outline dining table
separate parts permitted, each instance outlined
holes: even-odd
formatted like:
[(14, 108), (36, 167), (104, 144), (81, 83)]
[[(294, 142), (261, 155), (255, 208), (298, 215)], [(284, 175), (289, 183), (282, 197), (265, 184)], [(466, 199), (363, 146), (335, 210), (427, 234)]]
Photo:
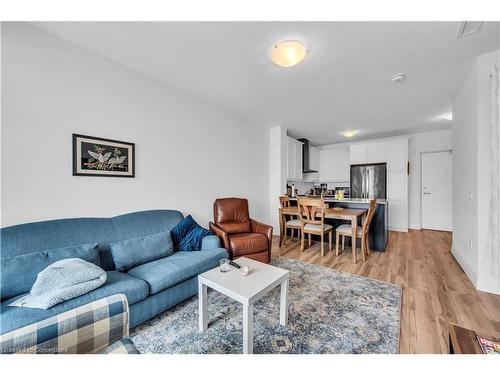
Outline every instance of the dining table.
[[(356, 242), (358, 226), (357, 227), (358, 218), (361, 217), (363, 221), (367, 213), (367, 209), (356, 209), (337, 207), (326, 207), (324, 210), (324, 217), (327, 219), (334, 219), (350, 221), (352, 229), (352, 241), (354, 248)], [(290, 206), (288, 207), (283, 207), (279, 208), (280, 235), (279, 246), (281, 247), (283, 242), (286, 218), (287, 215), (294, 216), (299, 216), (299, 211), (298, 206)], [(353, 251), (353, 262), (357, 264), (356, 251)], [(316, 217), (321, 217), (322, 212), (319, 209), (316, 213)]]

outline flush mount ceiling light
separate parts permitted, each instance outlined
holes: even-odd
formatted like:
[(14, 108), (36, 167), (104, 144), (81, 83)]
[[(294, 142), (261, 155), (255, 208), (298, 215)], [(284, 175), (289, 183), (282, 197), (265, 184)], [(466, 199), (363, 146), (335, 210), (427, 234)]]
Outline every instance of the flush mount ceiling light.
[(393, 76), (392, 77), (391, 79), (393, 83), (394, 81), (395, 83), (404, 81), (406, 78), (407, 77), (403, 74), (397, 74)]
[(273, 63), (282, 67), (291, 67), (301, 62), (306, 56), (308, 52), (302, 42), (294, 40), (288, 40), (277, 43), (273, 46), (271, 50), (271, 55), (270, 57)]
[(358, 130), (345, 130), (347, 131), (343, 131), (341, 134), (348, 138), (350, 138), (357, 134), (358, 132)]

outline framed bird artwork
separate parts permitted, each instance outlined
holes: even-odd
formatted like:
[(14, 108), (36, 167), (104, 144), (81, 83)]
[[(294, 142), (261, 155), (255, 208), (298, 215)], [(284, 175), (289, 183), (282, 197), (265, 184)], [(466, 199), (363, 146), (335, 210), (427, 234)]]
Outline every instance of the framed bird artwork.
[(127, 142), (120, 141), (77, 134), (73, 134), (73, 176), (80, 176), (119, 177), (135, 177), (135, 144)]

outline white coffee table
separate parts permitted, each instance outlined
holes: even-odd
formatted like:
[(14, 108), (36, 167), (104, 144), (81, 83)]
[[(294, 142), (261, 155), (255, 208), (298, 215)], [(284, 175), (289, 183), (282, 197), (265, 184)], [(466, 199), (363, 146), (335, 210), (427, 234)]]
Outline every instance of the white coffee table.
[(288, 271), (274, 266), (243, 257), (234, 261), (241, 266), (247, 265), (250, 269), (248, 276), (242, 276), (239, 269), (232, 268), (229, 272), (221, 272), (219, 266), (198, 276), (199, 294), (199, 327), (200, 331), (205, 331), (208, 327), (207, 286), (239, 302), (243, 305), (243, 354), (253, 354), (253, 306), (255, 302), (279, 285), (281, 286), (280, 303), (280, 325), (286, 325), (288, 320), (288, 295), (289, 275)]

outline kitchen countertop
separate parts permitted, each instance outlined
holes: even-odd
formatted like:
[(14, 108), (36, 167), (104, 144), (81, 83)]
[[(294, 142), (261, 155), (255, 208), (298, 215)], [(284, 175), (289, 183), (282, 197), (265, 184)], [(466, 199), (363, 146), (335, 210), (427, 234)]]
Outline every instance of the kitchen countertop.
[[(323, 198), (325, 202), (333, 202), (333, 203), (337, 202), (342, 203), (342, 202), (347, 203), (359, 203), (368, 204), (370, 201), (370, 199), (358, 198), (354, 198), (336, 199), (333, 197), (329, 197), (327, 196)], [(378, 201), (377, 199), (377, 204), (384, 204), (384, 205), (388, 202), (384, 199), (379, 199)], [(307, 197), (316, 198), (319, 196), (310, 196), (300, 195), (297, 197)], [(292, 200), (296, 200), (298, 198), (291, 197), (288, 199)]]

